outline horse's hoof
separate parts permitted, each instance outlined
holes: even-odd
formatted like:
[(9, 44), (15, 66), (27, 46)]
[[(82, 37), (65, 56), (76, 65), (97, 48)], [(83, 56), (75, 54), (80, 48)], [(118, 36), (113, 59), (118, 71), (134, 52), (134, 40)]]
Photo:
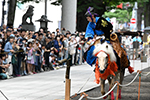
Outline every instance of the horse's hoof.
[(118, 96), (118, 99), (121, 99), (121, 96)]
[(121, 89), (119, 89), (119, 92), (118, 99), (121, 99)]
[(105, 96), (105, 97), (102, 98), (105, 99), (109, 96)]

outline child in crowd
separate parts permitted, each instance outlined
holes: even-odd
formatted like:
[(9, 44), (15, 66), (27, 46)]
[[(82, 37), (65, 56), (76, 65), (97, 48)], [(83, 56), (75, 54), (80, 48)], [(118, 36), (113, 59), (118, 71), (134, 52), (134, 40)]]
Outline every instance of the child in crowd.
[(50, 54), (50, 62), (52, 65), (52, 66), (55, 70), (59, 69), (59, 67), (57, 63), (56, 62), (56, 58), (57, 56), (53, 54)]
[(33, 52), (34, 51), (35, 51), (33, 47), (33, 46), (32, 42), (28, 42), (27, 53), (27, 64), (28, 74), (31, 74), (29, 75), (33, 74), (32, 71), (34, 63)]
[(1, 57), (1, 63), (2, 67), (1, 65), (2, 69), (2, 73), (5, 73), (3, 74), (2, 75), (3, 78), (2, 79), (10, 78), (8, 74), (8, 73), (5, 72), (7, 71), (9, 66), (10, 66), (10, 62), (9, 64), (6, 59), (8, 58), (7, 54), (2, 54)]

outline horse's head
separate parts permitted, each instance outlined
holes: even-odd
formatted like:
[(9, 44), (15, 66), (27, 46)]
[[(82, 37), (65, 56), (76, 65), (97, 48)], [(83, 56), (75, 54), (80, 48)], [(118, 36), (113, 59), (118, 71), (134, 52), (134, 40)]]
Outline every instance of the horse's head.
[(112, 61), (110, 62), (116, 61), (116, 59), (113, 49), (111, 45), (105, 42), (105, 43), (98, 45), (95, 47), (93, 54), (97, 57), (99, 69), (101, 73), (104, 73), (107, 68), (108, 64), (108, 61)]

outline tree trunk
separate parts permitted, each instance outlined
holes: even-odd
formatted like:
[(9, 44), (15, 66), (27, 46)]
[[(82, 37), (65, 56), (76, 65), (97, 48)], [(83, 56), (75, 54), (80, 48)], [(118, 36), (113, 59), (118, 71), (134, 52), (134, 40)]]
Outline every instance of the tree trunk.
[(144, 27), (150, 26), (150, 4), (150, 0), (149, 1), (149, 2), (145, 3), (145, 5), (144, 8), (145, 6), (144, 13)]
[(141, 30), (142, 18), (143, 11), (143, 7), (140, 7), (140, 4), (138, 4), (137, 15), (137, 30), (141, 31), (139, 30)]
[(9, 5), (8, 8), (9, 6), (8, 11), (7, 26), (9, 27), (13, 27), (15, 15), (16, 6), (17, 0), (9, 0)]

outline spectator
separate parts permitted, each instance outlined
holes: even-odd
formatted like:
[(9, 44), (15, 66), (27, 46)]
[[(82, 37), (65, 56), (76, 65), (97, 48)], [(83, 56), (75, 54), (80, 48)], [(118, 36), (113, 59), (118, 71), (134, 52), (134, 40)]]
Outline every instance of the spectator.
[(52, 32), (52, 41), (56, 40), (55, 39), (55, 32)]
[(60, 35), (60, 32), (58, 27), (56, 30), (56, 35)]
[(35, 56), (36, 56), (35, 68), (35, 72), (41, 72), (41, 62), (42, 64), (41, 60), (41, 56), (42, 52), (41, 51), (41, 47), (38, 45), (40, 45), (38, 41), (36, 41), (36, 45), (37, 45)]
[(32, 42), (28, 42), (27, 53), (28, 51), (27, 56), (27, 64), (28, 74), (31, 74), (29, 75), (33, 74), (32, 71), (33, 66), (34, 64), (33, 51), (35, 51), (33, 47), (33, 46)]
[(125, 43), (126, 49), (129, 49), (130, 47), (129, 48), (130, 44), (130, 40), (129, 36), (126, 36)]
[(66, 29), (65, 28), (61, 28), (61, 34), (66, 35)]
[[(5, 64), (4, 66), (3, 61), (5, 59), (6, 55), (4, 54), (0, 54), (0, 78), (3, 79), (7, 79), (7, 75), (6, 74), (5, 69), (8, 69), (9, 65), (10, 64)], [(1, 53), (2, 53), (2, 52), (1, 51)]]
[(45, 61), (45, 63), (48, 68), (49, 66), (51, 70), (55, 70), (49, 65), (49, 59), (50, 51), (54, 49), (53, 45), (52, 41), (53, 42), (51, 37), (47, 37), (46, 40), (45, 53), (45, 57), (44, 55)]
[(77, 49), (75, 49), (77, 45), (76, 43), (77, 43), (75, 39), (75, 36), (73, 35), (72, 34), (71, 39), (69, 42), (69, 53), (71, 57), (71, 61), (72, 61), (71, 65), (74, 65), (75, 61), (74, 63), (75, 50)]
[(58, 36), (60, 35), (56, 36), (56, 40), (54, 42), (54, 46), (56, 50), (57, 48), (57, 59), (60, 60), (61, 60), (61, 53), (63, 46), (61, 41), (60, 40), (60, 36)]
[[(61, 66), (57, 64), (57, 60), (60, 60), (64, 58), (66, 59), (70, 54), (72, 58), (72, 63), (75, 64), (80, 59), (76, 58), (79, 56), (79, 50), (80, 52), (82, 51), (78, 49), (82, 46), (77, 42), (81, 42), (79, 35), (79, 34), (76, 30), (76, 34), (72, 35), (70, 31), (68, 31), (64, 28), (62, 28), (60, 32), (59, 28), (56, 29), (56, 34), (53, 32), (48, 31), (47, 33), (41, 28), (40, 27), (39, 32), (36, 32), (22, 29), (21, 25), (16, 29), (12, 27), (7, 29), (7, 31), (5, 27), (0, 32), (0, 55), (1, 55), (2, 52), (7, 53), (9, 54), (4, 57), (0, 56), (0, 74), (0, 78), (4, 78), (3, 79), (7, 78), (7, 72), (9, 76), (12, 75), (15, 77), (21, 76), (34, 73), (43, 71), (44, 68), (49, 67), (49, 69), (54, 70), (52, 69), (57, 69)], [(6, 73), (2, 73), (2, 69), (6, 69)], [(5, 65), (9, 64), (10, 63), (8, 62), (11, 62), (10, 67)], [(66, 66), (66, 62), (62, 65)]]
[(13, 68), (13, 76), (15, 77), (18, 76), (16, 77), (20, 76), (19, 72), (20, 72), (18, 67), (18, 63), (17, 60), (18, 62), (17, 54), (13, 54), (12, 57), (12, 61), (11, 61)]
[[(67, 59), (68, 57), (68, 45), (69, 47), (68, 43), (69, 43), (67, 36), (65, 35), (63, 40), (64, 42), (64, 59)], [(66, 66), (66, 61), (64, 64), (65, 68)]]
[(42, 59), (41, 66), (41, 71), (43, 71), (43, 65), (45, 65), (45, 60), (44, 55), (45, 49), (45, 45), (42, 45), (41, 56), (42, 56), (41, 61)]
[[(11, 62), (12, 57), (12, 53), (14, 53), (14, 51), (12, 47), (13, 41), (14, 41), (14, 37), (12, 36), (10, 36), (9, 41), (5, 44), (4, 51), (7, 52), (8, 52), (8, 56), (7, 61), (10, 62)], [(10, 65), (10, 66), (6, 72), (8, 72), (8, 75), (13, 75), (13, 68), (11, 64)]]

